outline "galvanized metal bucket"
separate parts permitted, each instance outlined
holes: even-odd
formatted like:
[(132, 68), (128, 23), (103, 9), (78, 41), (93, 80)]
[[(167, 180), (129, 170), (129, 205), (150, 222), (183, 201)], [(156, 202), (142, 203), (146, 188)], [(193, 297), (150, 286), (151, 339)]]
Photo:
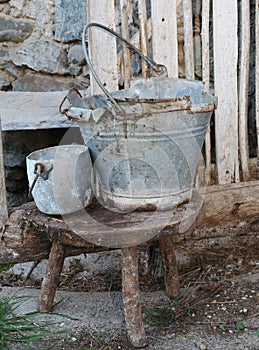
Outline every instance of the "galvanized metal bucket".
[[(217, 100), (213, 95), (203, 92), (203, 82), (161, 77), (139, 80), (131, 88), (109, 93), (102, 85), (91, 65), (83, 40), (83, 44), (87, 62), (100, 87), (104, 90), (104, 95), (95, 95), (84, 98), (73, 91), (67, 97), (70, 101), (70, 107), (63, 109), (63, 102), (60, 108), (61, 112), (78, 123), (85, 143), (88, 147), (93, 161), (94, 179), (94, 189), (97, 199), (107, 208), (117, 211), (126, 211), (136, 209), (140, 207), (144, 209), (169, 209), (179, 204), (190, 200), (198, 162), (212, 112), (216, 108)], [(165, 68), (142, 56), (158, 74), (164, 75)], [(101, 25), (93, 23), (86, 27), (94, 26), (107, 30), (120, 39), (118, 34)], [(122, 39), (128, 45), (132, 48), (131, 44)], [(135, 49), (140, 55), (139, 50)]]
[(91, 178), (92, 166), (88, 148), (83, 145), (62, 145), (38, 150), (33, 152), (26, 157), (27, 172), (30, 189), (36, 205), (41, 212), (52, 215), (60, 215), (72, 213), (84, 208), (90, 204), (92, 199)]

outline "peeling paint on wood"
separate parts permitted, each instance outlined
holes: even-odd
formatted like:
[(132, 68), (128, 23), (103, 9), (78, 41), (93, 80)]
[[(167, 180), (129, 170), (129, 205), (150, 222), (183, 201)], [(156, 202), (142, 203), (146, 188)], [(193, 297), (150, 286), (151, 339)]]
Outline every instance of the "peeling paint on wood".
[[(118, 82), (117, 59), (116, 39), (108, 34), (96, 29), (91, 29), (89, 35), (90, 51), (90, 55), (94, 69), (105, 87), (110, 91), (114, 91), (118, 90)], [(115, 30), (115, 5), (113, 0), (88, 0), (88, 23), (95, 22), (102, 24), (114, 30)], [(91, 93), (94, 94), (102, 93), (102, 92), (91, 75)]]
[(250, 179), (249, 164), (248, 136), (248, 94), (249, 74), (250, 52), (250, 0), (242, 0), (241, 5), (241, 57), (240, 62), (239, 85), (239, 143), (240, 161), (242, 176), (242, 181), (247, 181)]
[(238, 12), (236, 0), (213, 0), (213, 26), (214, 48), (214, 69), (215, 95), (218, 96), (218, 107), (215, 113), (216, 154), (218, 179), (219, 184), (235, 182), (239, 182), (238, 134), (238, 99), (237, 76), (238, 45), (237, 28)]
[(194, 79), (194, 51), (193, 34), (193, 30), (192, 9), (192, 0), (183, 0), (183, 5), (184, 27), (184, 41), (185, 63), (185, 68), (186, 78), (189, 79)]
[(167, 66), (168, 76), (171, 77), (178, 78), (178, 51), (177, 28), (176, 1), (164, 0), (163, 1), (151, 0), (152, 18), (152, 33), (153, 55), (154, 60), (158, 63)]

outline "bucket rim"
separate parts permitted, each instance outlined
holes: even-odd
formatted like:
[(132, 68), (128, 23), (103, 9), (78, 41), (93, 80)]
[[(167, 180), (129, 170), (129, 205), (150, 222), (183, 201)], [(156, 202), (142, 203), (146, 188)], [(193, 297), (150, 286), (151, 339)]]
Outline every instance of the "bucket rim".
[[(32, 152), (26, 156), (27, 161), (28, 160), (35, 161), (33, 160), (37, 161), (39, 159), (33, 159), (34, 156), (37, 155), (45, 153), (49, 151), (53, 152), (53, 154), (54, 158), (57, 151), (62, 149), (62, 148), (66, 149), (65, 148), (83, 149), (77, 154), (85, 153), (83, 152), (89, 152), (87, 145), (76, 144), (72, 144), (70, 145), (60, 145), (54, 146), (38, 149)], [(48, 159), (49, 160), (52, 158)]]

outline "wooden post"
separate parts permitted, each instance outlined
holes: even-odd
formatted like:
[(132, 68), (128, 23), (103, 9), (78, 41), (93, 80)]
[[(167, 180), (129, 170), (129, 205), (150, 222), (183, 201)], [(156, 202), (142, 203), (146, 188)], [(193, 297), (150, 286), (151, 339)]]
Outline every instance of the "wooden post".
[(7, 204), (6, 193), (5, 178), (4, 159), (3, 148), (2, 135), (1, 116), (0, 117), (0, 228), (1, 232), (0, 233), (0, 237), (2, 237), (4, 231), (4, 227), (5, 223), (8, 218), (8, 213)]
[[(129, 14), (132, 10), (133, 6), (132, 0), (128, 1), (129, 0), (121, 0), (120, 3), (121, 8), (122, 26), (122, 35), (125, 39), (129, 40), (130, 39), (129, 32)], [(132, 72), (131, 65), (131, 53), (129, 48), (125, 45), (123, 47), (123, 65), (124, 71), (123, 69), (124, 75), (124, 88), (129, 88), (130, 86), (131, 72)]]
[[(209, 31), (210, 9), (210, 0), (202, 0), (202, 29), (201, 33), (202, 41), (202, 78), (204, 85), (204, 91), (209, 92), (210, 86), (210, 63), (209, 40)], [(206, 170), (206, 181), (207, 185), (210, 185), (211, 179), (211, 134), (210, 125), (206, 134), (205, 141), (205, 147), (206, 167), (205, 172)]]
[(180, 288), (178, 272), (177, 263), (175, 253), (174, 245), (172, 239), (173, 238), (169, 236), (162, 239), (160, 239), (161, 252), (162, 254), (163, 267), (165, 286), (167, 295), (171, 298), (175, 297), (180, 295)]
[[(110, 91), (118, 90), (118, 81), (117, 60), (116, 39), (109, 34), (96, 28), (92, 28), (89, 33), (90, 59), (91, 57), (92, 64), (98, 76), (106, 88)], [(87, 0), (88, 8), (88, 22), (96, 22), (104, 25), (114, 30), (115, 30), (115, 9), (114, 0)], [(103, 93), (91, 76), (91, 94)]]
[(238, 41), (237, 33), (238, 15), (237, 0), (213, 0), (213, 18), (214, 50), (214, 71), (215, 93), (218, 97), (218, 107), (215, 113), (216, 145), (216, 151), (218, 182), (221, 184), (235, 182), (239, 182), (238, 134), (238, 103), (237, 80)]
[(38, 312), (47, 312), (51, 311), (56, 291), (60, 278), (63, 267), (65, 256), (63, 245), (57, 241), (53, 241), (50, 253), (46, 270), (43, 280), (39, 297), (38, 304)]
[(185, 64), (185, 68), (186, 78), (189, 79), (194, 79), (194, 54), (193, 33), (193, 23), (192, 18), (193, 14), (192, 9), (192, 0), (183, 0), (183, 7), (184, 29), (184, 44)]
[(159, 1), (155, 0), (151, 0), (152, 20), (152, 34), (153, 56), (154, 61), (167, 67), (168, 76), (178, 78), (178, 51), (177, 28), (177, 24), (176, 1), (167, 0)]
[(128, 336), (133, 346), (138, 347), (144, 347), (147, 345), (147, 341), (144, 329), (143, 320), (142, 322), (141, 305), (139, 292), (138, 271), (138, 266), (137, 247), (131, 247), (127, 248), (122, 248), (122, 281), (123, 299), (125, 320), (128, 334)]
[(202, 77), (202, 45), (201, 40), (202, 20), (202, 0), (193, 0), (193, 4), (195, 4), (195, 11), (193, 14), (193, 35), (194, 55), (194, 70), (195, 74), (199, 77)]
[[(138, 0), (138, 6), (139, 22), (140, 42), (140, 48), (143, 54), (147, 56), (148, 56), (148, 52), (147, 23), (146, 3), (146, 0)], [(142, 77), (144, 78), (148, 78), (149, 76), (149, 68), (146, 63), (142, 59)]]
[(242, 175), (242, 180), (247, 182), (250, 178), (249, 163), (248, 134), (248, 94), (249, 74), (250, 52), (250, 0), (242, 0), (241, 5), (241, 56), (240, 63), (239, 86), (239, 142), (240, 160)]

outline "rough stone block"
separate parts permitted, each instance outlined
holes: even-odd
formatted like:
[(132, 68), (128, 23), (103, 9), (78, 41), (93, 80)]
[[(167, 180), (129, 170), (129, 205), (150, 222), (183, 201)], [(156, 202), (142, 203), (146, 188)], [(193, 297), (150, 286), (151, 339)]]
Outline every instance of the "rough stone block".
[(63, 42), (68, 42), (76, 40), (81, 40), (82, 31), (87, 22), (87, 18), (86, 1), (84, 0), (76, 0), (72, 1), (68, 0), (55, 0), (55, 40)]
[(84, 88), (74, 79), (63, 78), (63, 79), (51, 76), (42, 76), (38, 74), (26, 74), (26, 75), (16, 80), (13, 84), (13, 91), (42, 91), (40, 92), (47, 91), (57, 91), (68, 90), (72, 87), (77, 87), (79, 90)]
[(17, 67), (13, 64), (11, 62), (7, 62), (9, 63), (5, 64), (3, 70), (8, 74), (14, 78), (17, 79), (23, 75), (24, 73), (22, 69), (22, 68)]
[(40, 40), (36, 41), (27, 41), (22, 44), (17, 46), (10, 51), (10, 57), (12, 61), (15, 65), (20, 66), (24, 65), (29, 67), (36, 71), (46, 72), (49, 73), (68, 74), (69, 72), (67, 61), (66, 54), (59, 45), (49, 41)]
[(8, 48), (4, 47), (1, 47), (0, 45), (0, 64), (4, 64), (10, 61), (9, 53)]
[[(11, 83), (5, 76), (0, 76), (0, 90), (2, 90), (6, 87), (8, 87)], [(0, 74), (1, 75), (1, 71)]]
[(23, 41), (30, 36), (34, 28), (34, 26), (33, 22), (27, 20), (15, 19), (10, 16), (2, 14), (0, 14), (0, 42), (2, 41), (21, 42)]
[(69, 63), (74, 64), (82, 65), (85, 61), (84, 53), (82, 45), (76, 44), (71, 47), (68, 52), (68, 59)]

